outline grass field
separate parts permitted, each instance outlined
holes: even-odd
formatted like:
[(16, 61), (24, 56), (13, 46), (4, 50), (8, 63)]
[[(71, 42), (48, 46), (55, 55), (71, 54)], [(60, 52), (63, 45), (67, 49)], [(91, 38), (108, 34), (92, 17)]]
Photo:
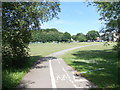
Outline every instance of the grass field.
[(13, 88), (17, 86), (20, 82), (24, 76), (29, 70), (38, 59), (54, 52), (55, 52), (65, 49), (74, 47), (84, 45), (93, 44), (91, 43), (86, 43), (82, 42), (84, 43), (51, 43), (35, 44), (31, 44), (29, 45), (30, 51), (30, 56), (31, 54), (30, 58), (31, 58), (28, 63), (25, 67), (26, 68), (18, 69), (12, 68), (5, 70), (2, 71), (2, 79), (3, 77), (2, 82), (2, 86), (5, 88)]
[[(35, 44), (31, 44), (29, 45), (30, 51), (30, 55), (33, 56), (42, 55), (40, 56), (45, 56), (55, 52), (70, 48), (84, 45), (92, 44), (94, 43), (89, 42), (91, 43), (84, 42), (80, 42), (82, 43), (47, 43)], [(97, 43), (96, 41), (95, 43)]]
[[(120, 65), (120, 61), (118, 64), (117, 52), (113, 50), (112, 49), (114, 44), (115, 46), (115, 43), (111, 43), (109, 46), (99, 45), (94, 46), (86, 47), (71, 51), (68, 53), (67, 53), (63, 56), (62, 57), (64, 58), (65, 62), (71, 66), (76, 70), (80, 72), (86, 72), (83, 75), (99, 87), (102, 88), (114, 88), (119, 87), (118, 82), (118, 68)], [(97, 70), (101, 68), (102, 68), (104, 69), (101, 70)], [(91, 72), (88, 72), (86, 71), (90, 71)], [(94, 71), (91, 71), (92, 69)]]

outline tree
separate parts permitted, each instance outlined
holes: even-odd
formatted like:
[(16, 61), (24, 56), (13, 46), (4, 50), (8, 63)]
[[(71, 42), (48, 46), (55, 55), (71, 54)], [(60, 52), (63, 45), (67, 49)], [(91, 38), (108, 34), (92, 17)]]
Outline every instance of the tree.
[(102, 29), (102, 31), (113, 32), (113, 31), (118, 33), (119, 37), (117, 41), (118, 41), (117, 48), (118, 46), (118, 50), (120, 50), (120, 42), (119, 44), (120, 40), (120, 1), (118, 2), (93, 2), (92, 5), (97, 7), (97, 9), (101, 16), (100, 20), (102, 20), (106, 23), (105, 24), (106, 27)]
[(105, 24), (106, 26), (103, 30), (107, 31), (105, 30), (110, 31), (114, 31), (114, 30), (120, 33), (119, 29), (120, 31), (120, 1), (118, 2), (94, 2), (93, 5), (97, 7), (98, 11), (99, 13), (100, 11), (101, 18), (99, 19), (105, 21)]
[[(98, 13), (99, 11), (101, 16), (100, 20), (102, 20), (106, 23), (105, 24), (106, 27), (102, 29), (103, 33), (105, 31), (106, 33), (106, 31), (111, 33), (112, 32), (116, 32), (118, 35), (119, 36), (117, 42), (118, 40), (117, 46), (116, 44), (115, 48), (118, 52), (119, 55), (120, 53), (120, 1), (116, 2), (93, 2), (92, 5), (96, 6), (98, 10)], [(120, 55), (117, 56), (120, 57)]]
[(51, 29), (42, 29), (38, 31), (39, 30), (33, 30), (31, 31), (32, 35), (32, 39), (31, 42), (44, 42), (42, 43), (47, 42), (53, 42), (54, 41), (59, 42), (63, 39), (62, 38), (63, 33), (59, 32), (57, 29), (53, 28)]
[(76, 40), (80, 42), (86, 41), (86, 36), (82, 33), (78, 33), (76, 36)]
[(66, 42), (71, 41), (71, 37), (70, 33), (66, 32), (65, 32), (62, 37), (62, 41)]
[(106, 25), (105, 29), (102, 30), (106, 31), (109, 31), (110, 32), (114, 31), (117, 32), (119, 37), (117, 41), (118, 41), (117, 46), (114, 47), (116, 47), (116, 51), (117, 49), (119, 54), (120, 54), (120, 1), (118, 2), (94, 2), (94, 6), (96, 6), (98, 10), (99, 11), (101, 16), (100, 20), (101, 20), (105, 21), (105, 25)]
[(86, 36), (82, 33), (77, 33), (77, 34), (72, 36), (72, 39), (76, 41), (82, 42), (86, 41)]
[(98, 31), (92, 30), (90, 31), (86, 34), (86, 36), (88, 40), (92, 40), (93, 41), (97, 39), (97, 37), (101, 36), (99, 35)]
[(59, 2), (3, 2), (2, 5), (2, 39), (2, 47), (3, 67), (9, 67), (13, 66), (18, 67), (23, 67), (27, 62), (29, 54), (28, 53), (28, 45), (31, 40), (31, 33), (30, 31), (34, 29), (37, 30), (39, 30), (40, 26), (41, 23), (46, 22), (52, 19), (57, 16), (60, 11), (59, 4), (60, 6)]
[(71, 38), (76, 41), (76, 35), (72, 35), (72, 37)]

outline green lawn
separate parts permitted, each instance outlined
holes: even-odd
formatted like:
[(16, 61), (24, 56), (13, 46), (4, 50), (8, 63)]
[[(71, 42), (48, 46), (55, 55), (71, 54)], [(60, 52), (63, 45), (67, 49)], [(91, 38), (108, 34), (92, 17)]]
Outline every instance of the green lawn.
[[(29, 45), (30, 49), (30, 55), (33, 56), (39, 55), (44, 56), (48, 55), (55, 52), (70, 48), (84, 45), (92, 44), (94, 43), (89, 42), (91, 43), (84, 42), (80, 42), (82, 43), (47, 43), (35, 44), (31, 44)], [(97, 43), (96, 41), (95, 43)]]
[(120, 65), (120, 61), (118, 64), (117, 52), (112, 50), (114, 44), (115, 46), (115, 43), (110, 43), (110, 46), (99, 45), (86, 47), (71, 51), (62, 56), (67, 64), (68, 64), (78, 71), (80, 72), (84, 72), (92, 70), (95, 70), (100, 68), (104, 68), (103, 70), (93, 71), (85, 73), (83, 75), (99, 87), (102, 88), (115, 88), (119, 86), (118, 83), (118, 68)]
[(3, 70), (2, 73), (2, 79), (3, 77), (2, 81), (2, 84), (3, 88), (13, 88), (17, 86), (20, 82), (24, 76), (34, 64), (38, 59), (54, 52), (55, 52), (69, 48), (75, 47), (77, 46), (84, 45), (93, 44), (91, 43), (86, 43), (82, 42), (84, 43), (51, 43), (35, 44), (31, 44), (29, 45), (30, 51), (30, 59), (28, 63), (24, 68), (20, 69), (10, 68), (6, 70)]

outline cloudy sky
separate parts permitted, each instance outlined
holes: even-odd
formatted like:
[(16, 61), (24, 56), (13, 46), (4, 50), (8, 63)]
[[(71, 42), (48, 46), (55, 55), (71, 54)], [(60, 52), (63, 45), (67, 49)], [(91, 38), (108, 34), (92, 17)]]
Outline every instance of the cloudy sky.
[(77, 33), (82, 33), (86, 34), (87, 32), (91, 30), (95, 30), (99, 31), (102, 27), (101, 22), (99, 19), (100, 16), (99, 13), (98, 13), (96, 8), (92, 6), (89, 6), (87, 7), (88, 4), (85, 2), (61, 2), (61, 11), (58, 16), (59, 16), (60, 19), (54, 19), (48, 22), (43, 24), (42, 27), (43, 28), (55, 28), (62, 32), (68, 32), (72, 34), (73, 35)]

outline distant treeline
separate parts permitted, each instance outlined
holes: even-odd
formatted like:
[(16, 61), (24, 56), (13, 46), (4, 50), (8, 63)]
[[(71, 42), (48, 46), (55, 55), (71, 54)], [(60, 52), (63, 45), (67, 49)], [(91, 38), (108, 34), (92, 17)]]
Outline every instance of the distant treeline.
[(32, 37), (31, 42), (44, 42), (42, 43), (49, 42), (54, 42), (52, 41), (57, 42), (67, 42), (76, 41), (83, 42), (89, 40), (96, 40), (96, 39), (99, 35), (99, 33), (97, 31), (93, 30), (88, 32), (87, 35), (85, 35), (82, 33), (78, 33), (75, 35), (71, 35), (71, 34), (67, 32), (63, 33), (64, 32), (59, 32), (57, 29), (53, 28), (49, 29), (45, 29), (37, 30), (31, 30)]
[(52, 28), (53, 29), (44, 29), (38, 30), (34, 30), (30, 31), (32, 32), (32, 38), (31, 42), (44, 42), (42, 43), (49, 42), (54, 42), (52, 41), (61, 42), (67, 42), (71, 40), (71, 35), (67, 32), (64, 33), (60, 32), (56, 29)]

